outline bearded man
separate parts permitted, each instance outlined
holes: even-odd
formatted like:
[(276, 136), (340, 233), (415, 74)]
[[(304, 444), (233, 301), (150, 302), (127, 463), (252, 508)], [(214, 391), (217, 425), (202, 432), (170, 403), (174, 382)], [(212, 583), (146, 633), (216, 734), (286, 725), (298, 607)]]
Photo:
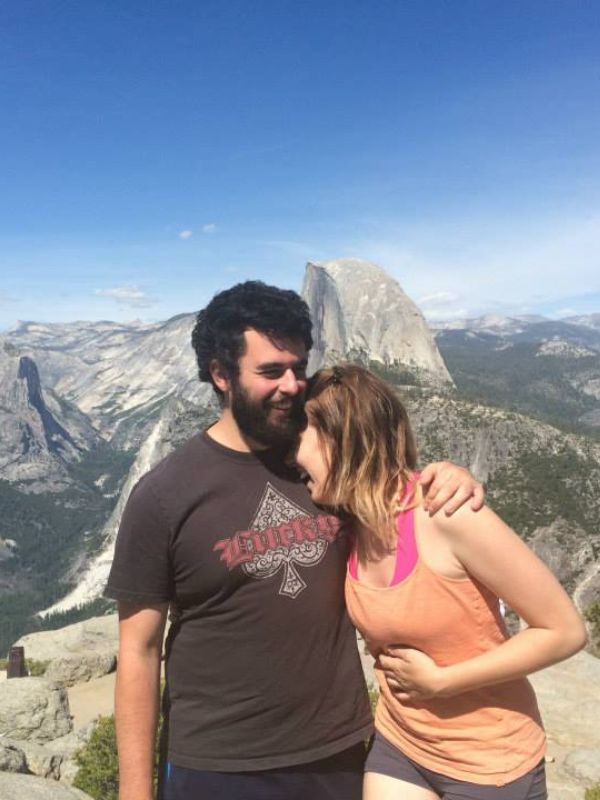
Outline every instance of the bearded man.
[[(153, 796), (153, 760), (159, 704), (160, 667), (163, 633), (169, 607), (172, 619), (166, 646), (166, 762), (161, 778), (163, 800), (305, 800), (360, 800), (365, 740), (371, 732), (371, 715), (353, 629), (346, 615), (343, 590), (348, 548), (347, 533), (337, 516), (315, 506), (289, 456), (302, 422), (307, 360), (312, 341), (308, 307), (296, 293), (250, 280), (220, 293), (199, 313), (192, 337), (201, 381), (211, 381), (223, 408), (218, 422), (194, 436), (145, 475), (132, 491), (122, 518), (106, 595), (118, 600), (120, 639), (116, 695), (121, 800), (150, 800)], [(481, 505), (482, 488), (464, 469), (437, 463), (422, 473), (432, 513), (445, 503), (447, 513), (469, 498)]]

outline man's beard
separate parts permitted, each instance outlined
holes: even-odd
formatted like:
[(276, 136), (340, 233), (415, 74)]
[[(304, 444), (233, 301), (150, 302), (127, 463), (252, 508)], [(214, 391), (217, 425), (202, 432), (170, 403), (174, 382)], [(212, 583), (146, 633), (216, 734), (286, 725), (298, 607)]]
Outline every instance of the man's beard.
[(231, 386), (230, 406), (232, 414), (240, 430), (245, 436), (262, 445), (269, 447), (289, 447), (296, 439), (304, 424), (303, 396), (299, 394), (288, 399), (291, 404), (288, 414), (277, 419), (270, 418), (269, 413), (272, 407), (272, 401), (269, 397), (259, 401), (252, 400), (245, 389), (241, 386), (237, 380), (233, 380)]

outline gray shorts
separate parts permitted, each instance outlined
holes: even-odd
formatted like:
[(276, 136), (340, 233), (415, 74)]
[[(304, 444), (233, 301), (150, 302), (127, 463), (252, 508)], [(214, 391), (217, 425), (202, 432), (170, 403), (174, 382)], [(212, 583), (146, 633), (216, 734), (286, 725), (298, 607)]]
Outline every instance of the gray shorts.
[(365, 771), (384, 775), (416, 785), (434, 792), (446, 800), (546, 800), (547, 796), (544, 761), (521, 777), (502, 786), (477, 784), (448, 777), (421, 766), (410, 759), (383, 737), (380, 733), (376, 732), (365, 766)]

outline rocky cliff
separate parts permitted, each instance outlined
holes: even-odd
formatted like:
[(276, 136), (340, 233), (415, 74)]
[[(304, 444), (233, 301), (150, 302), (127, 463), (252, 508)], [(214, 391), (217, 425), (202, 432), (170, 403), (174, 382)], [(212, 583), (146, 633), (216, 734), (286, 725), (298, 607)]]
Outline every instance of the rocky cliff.
[(309, 306), (314, 325), (314, 344), (309, 364), (309, 371), (313, 371), (323, 364), (342, 359), (360, 360), (364, 363), (377, 362), (388, 367), (394, 367), (411, 375), (408, 381), (437, 386), (452, 386), (452, 380), (441, 357), (422, 313), (396, 282), (379, 267), (362, 259), (341, 259), (322, 263), (307, 263), (302, 294)]
[(68, 465), (79, 461), (84, 453), (95, 446), (100, 438), (89, 419), (76, 408), (48, 388), (42, 388), (37, 364), (30, 356), (24, 355), (9, 341), (0, 338), (0, 474), (3, 480), (19, 483), (27, 491), (54, 491), (65, 487), (68, 482)]

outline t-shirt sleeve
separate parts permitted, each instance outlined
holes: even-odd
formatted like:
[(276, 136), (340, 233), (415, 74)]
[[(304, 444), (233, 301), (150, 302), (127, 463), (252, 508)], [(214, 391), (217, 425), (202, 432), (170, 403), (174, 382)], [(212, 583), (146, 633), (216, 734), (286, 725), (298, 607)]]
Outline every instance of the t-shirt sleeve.
[(152, 604), (167, 602), (172, 598), (172, 584), (169, 553), (170, 531), (164, 512), (147, 478), (143, 478), (132, 490), (123, 512), (116, 541), (114, 557), (104, 595), (112, 599)]

